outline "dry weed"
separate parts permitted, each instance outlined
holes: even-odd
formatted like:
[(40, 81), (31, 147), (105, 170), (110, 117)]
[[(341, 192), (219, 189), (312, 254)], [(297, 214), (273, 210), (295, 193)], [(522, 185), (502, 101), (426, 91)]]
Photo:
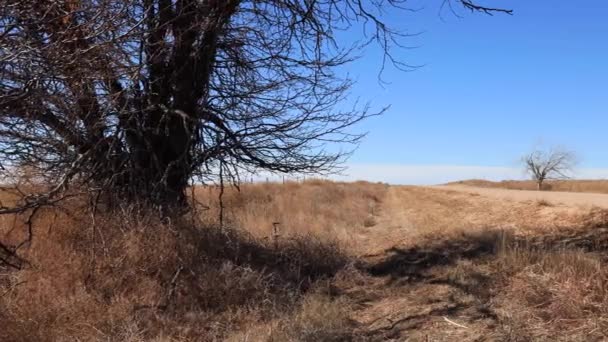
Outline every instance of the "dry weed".
[(513, 340), (551, 340), (570, 341), (603, 340), (608, 329), (608, 273), (603, 266), (605, 258), (594, 252), (590, 252), (562, 247), (544, 246), (528, 242), (504, 249), (497, 259), (497, 274), (505, 277), (505, 286), (501, 291), (497, 299), (499, 313), (503, 322), (502, 332)]
[[(210, 209), (171, 222), (159, 219), (158, 214), (130, 209), (97, 215), (94, 226), (83, 202), (66, 203), (66, 210), (44, 209), (36, 219), (35, 239), (22, 252), (32, 265), (18, 272), (0, 268), (0, 341), (59, 341), (63, 340), (114, 341), (347, 341), (368, 338), (434, 336), (440, 341), (452, 338), (520, 341), (539, 340), (585, 341), (605, 339), (608, 329), (608, 274), (604, 266), (608, 244), (607, 211), (598, 208), (583, 212), (566, 212), (559, 206), (495, 203), (483, 198), (425, 188), (403, 187), (387, 189), (384, 185), (365, 183), (345, 184), (314, 180), (300, 184), (249, 184), (225, 194), (226, 226), (217, 228), (217, 188), (196, 188), (200, 201)], [(0, 217), (0, 237), (5, 241), (21, 241), (24, 227), (19, 217)], [(360, 322), (374, 322), (376, 316), (403, 319), (403, 324), (374, 335)], [(351, 257), (371, 244), (381, 252), (364, 260)], [(370, 235), (359, 240), (366, 246), (353, 246), (351, 235)], [(443, 317), (449, 317), (469, 328), (460, 328), (444, 322)], [(280, 222), (278, 236), (272, 235), (272, 222)], [(364, 311), (366, 320), (355, 320)], [(395, 325), (381, 320), (382, 327)], [(537, 229), (544, 224), (552, 229)]]
[(5, 276), (2, 301), (3, 323), (7, 328), (0, 332), (0, 339), (17, 341), (75, 339), (110, 340), (137, 340), (137, 336), (145, 340), (163, 335), (183, 337), (189, 339), (213, 339), (224, 334), (241, 321), (279, 313), (289, 309), (298, 298), (298, 294), (322, 277), (330, 276), (345, 264), (346, 258), (332, 245), (325, 245), (319, 241), (309, 245), (302, 240), (292, 240), (280, 245), (278, 250), (235, 232), (221, 232), (212, 228), (184, 233), (187, 229), (169, 225), (147, 218), (135, 223), (112, 218), (96, 227), (105, 234), (103, 240), (94, 238), (91, 231), (82, 226), (71, 225), (47, 235), (39, 233), (27, 256), (33, 267)]
[[(311, 180), (303, 183), (289, 182), (284, 184), (270, 183), (241, 185), (239, 190), (233, 188), (227, 189), (223, 201), (225, 208), (225, 220), (232, 226), (243, 227), (258, 238), (272, 238), (274, 223), (278, 223), (279, 234), (283, 237), (311, 234), (316, 236), (340, 241), (344, 244), (352, 243), (351, 236), (354, 227), (363, 227), (370, 222), (368, 217), (380, 215), (379, 205), (383, 200), (387, 187), (386, 185), (363, 182), (351, 183), (339, 183), (317, 180)], [(218, 211), (218, 189), (213, 186), (196, 188), (196, 199), (208, 208), (203, 214), (217, 223)]]
[(554, 204), (544, 199), (539, 199), (535, 201), (535, 204), (540, 207), (550, 207), (554, 206)]

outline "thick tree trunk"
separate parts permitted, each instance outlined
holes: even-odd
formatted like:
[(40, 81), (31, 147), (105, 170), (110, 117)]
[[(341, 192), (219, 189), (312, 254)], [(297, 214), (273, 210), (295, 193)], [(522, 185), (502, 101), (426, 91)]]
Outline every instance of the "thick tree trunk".
[(165, 207), (185, 206), (185, 191), (192, 172), (191, 142), (195, 131), (195, 125), (179, 115), (169, 111), (159, 109), (142, 113), (140, 114), (146, 117), (146, 127), (133, 127), (127, 130), (127, 141), (128, 147), (124, 153), (122, 159), (128, 162), (122, 162), (117, 173), (122, 175), (115, 183), (117, 193), (121, 193), (133, 202), (148, 203)]

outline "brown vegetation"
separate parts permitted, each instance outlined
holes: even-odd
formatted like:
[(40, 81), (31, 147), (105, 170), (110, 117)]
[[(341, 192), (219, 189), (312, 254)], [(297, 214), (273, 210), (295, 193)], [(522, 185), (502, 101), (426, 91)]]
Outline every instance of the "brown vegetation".
[[(63, 339), (144, 341), (205, 340), (252, 338), (282, 340), (319, 340), (342, 339), (353, 331), (350, 322), (346, 319), (344, 301), (330, 297), (327, 280), (348, 266), (353, 261), (338, 239), (338, 232), (350, 226), (363, 225), (370, 203), (380, 201), (385, 186), (368, 184), (350, 185), (316, 181), (303, 184), (246, 185), (239, 191), (228, 189), (225, 199), (227, 224), (222, 230), (212, 218), (217, 211), (215, 189), (198, 188), (199, 200), (212, 206), (208, 211), (198, 213), (206, 220), (188, 216), (177, 222), (163, 222), (153, 213), (135, 212), (128, 208), (116, 215), (96, 214), (94, 225), (85, 207), (77, 200), (65, 204), (65, 208), (47, 209), (39, 213), (35, 220), (35, 239), (21, 254), (30, 263), (21, 270), (0, 267), (0, 317), (3, 327), (0, 331), (0, 341), (54, 341)], [(15, 244), (23, 239), (22, 218), (2, 216), (1, 235), (3, 243)], [(278, 240), (268, 239), (267, 229), (278, 219), (284, 228)], [(242, 223), (253, 227), (250, 233), (238, 228)]]
[[(543, 190), (550, 191), (577, 192), (600, 193), (608, 193), (608, 180), (549, 180), (544, 182), (543, 186)], [(519, 190), (537, 190), (537, 185), (536, 181), (528, 180), (508, 180), (497, 182), (474, 179), (472, 180), (468, 180), (453, 182), (448, 184), (455, 184), (479, 187), (508, 189)]]
[[(369, 226), (371, 221), (380, 214), (380, 204), (389, 185), (364, 182), (350, 183), (338, 183), (321, 180), (310, 180), (303, 183), (298, 182), (245, 184), (238, 188), (226, 188), (222, 201), (224, 206), (224, 220), (229, 227), (244, 227), (258, 238), (273, 239), (273, 223), (277, 223), (279, 238), (287, 238), (304, 234), (309, 234), (345, 243), (351, 240), (354, 227)], [(217, 221), (219, 216), (219, 191), (218, 187), (196, 187), (195, 195), (203, 216)]]
[[(542, 203), (507, 202), (464, 193), (419, 187), (390, 187), (382, 184), (311, 181), (303, 183), (243, 185), (239, 191), (227, 188), (224, 197), (224, 228), (219, 229), (217, 187), (196, 187), (197, 211), (173, 222), (159, 220), (154, 213), (142, 213), (127, 209), (112, 215), (97, 213), (94, 223), (85, 205), (75, 198), (61, 208), (45, 208), (35, 219), (35, 236), (30, 246), (20, 249), (20, 254), (30, 262), (20, 270), (0, 267), (0, 341), (111, 340), (138, 341), (309, 341), (460, 340), (551, 341), (602, 340), (608, 332), (607, 274), (602, 265), (608, 256), (608, 213), (599, 209), (570, 208)], [(7, 243), (19, 241), (21, 218), (0, 217), (0, 238)], [(278, 234), (273, 231), (273, 222), (280, 222)]]

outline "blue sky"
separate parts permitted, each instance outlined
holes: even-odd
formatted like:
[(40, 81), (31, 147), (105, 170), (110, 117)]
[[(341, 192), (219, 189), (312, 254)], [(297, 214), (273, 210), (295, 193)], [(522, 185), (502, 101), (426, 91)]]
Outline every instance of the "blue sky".
[[(404, 42), (417, 49), (395, 50), (395, 54), (408, 63), (423, 66), (412, 72), (401, 72), (388, 67), (382, 78), (390, 84), (382, 85), (378, 83), (379, 51), (372, 49), (367, 51), (364, 57), (349, 67), (349, 74), (359, 82), (352, 90), (351, 98), (370, 100), (376, 107), (391, 105), (390, 110), (383, 116), (370, 119), (357, 127), (370, 133), (349, 161), (352, 177), (403, 183), (432, 183), (447, 180), (438, 168), (444, 168), (447, 173), (458, 170), (458, 178), (522, 178), (516, 162), (522, 154), (539, 144), (564, 146), (576, 152), (581, 160), (577, 177), (608, 177), (608, 152), (605, 132), (608, 125), (608, 66), (608, 21), (605, 17), (608, 12), (608, 0), (582, 0), (575, 3), (560, 1), (486, 0), (485, 4), (513, 8), (514, 16), (502, 15), (488, 16), (460, 10), (461, 19), (445, 10), (439, 14), (441, 1), (412, 1), (411, 7), (425, 7), (417, 13), (391, 12), (387, 19), (393, 26), (422, 34)], [(373, 170), (375, 174), (367, 176), (366, 170)]]

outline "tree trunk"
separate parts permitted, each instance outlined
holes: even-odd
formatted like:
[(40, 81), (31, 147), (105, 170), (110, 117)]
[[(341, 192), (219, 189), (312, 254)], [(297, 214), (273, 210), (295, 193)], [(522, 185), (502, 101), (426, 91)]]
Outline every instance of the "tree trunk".
[(537, 183), (537, 189), (538, 191), (542, 191), (543, 180), (538, 180)]
[(186, 204), (185, 191), (191, 176), (192, 168), (191, 143), (196, 127), (186, 119), (175, 113), (158, 108), (141, 114), (145, 119), (145, 127), (133, 127), (127, 130), (127, 143), (128, 147), (121, 158), (123, 162), (117, 162), (120, 166), (113, 173), (121, 175), (113, 184), (116, 188), (115, 192), (124, 196), (132, 202), (148, 203), (165, 207), (178, 207)]

